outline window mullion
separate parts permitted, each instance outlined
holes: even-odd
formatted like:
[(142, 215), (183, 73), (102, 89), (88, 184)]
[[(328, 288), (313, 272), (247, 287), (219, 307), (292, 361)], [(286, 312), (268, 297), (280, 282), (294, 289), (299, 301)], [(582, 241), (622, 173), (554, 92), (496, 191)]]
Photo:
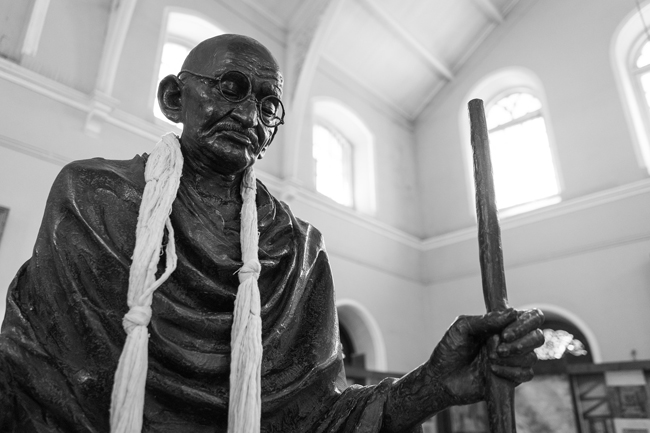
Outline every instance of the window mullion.
[(497, 126), (489, 130), (490, 134), (491, 133), (497, 132), (525, 122), (541, 116), (541, 109), (533, 111), (515, 119), (505, 123)]

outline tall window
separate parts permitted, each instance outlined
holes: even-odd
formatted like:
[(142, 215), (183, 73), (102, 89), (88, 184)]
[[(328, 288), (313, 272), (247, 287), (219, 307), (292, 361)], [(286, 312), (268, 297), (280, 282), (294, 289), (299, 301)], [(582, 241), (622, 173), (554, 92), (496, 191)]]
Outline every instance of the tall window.
[(650, 107), (650, 42), (645, 42), (641, 47), (636, 56), (632, 70), (633, 73), (636, 77), (641, 87), (642, 92), (644, 96), (644, 100), (646, 107)]
[(613, 38), (612, 50), (614, 69), (624, 101), (623, 107), (634, 139), (635, 149), (640, 166), (645, 168), (650, 172), (650, 60), (649, 37), (644, 25), (650, 22), (650, 5), (643, 6), (640, 11), (630, 4), (630, 12), (618, 28)]
[[(638, 105), (641, 107), (642, 115), (646, 131), (650, 131), (650, 41), (644, 41), (633, 55), (630, 68), (630, 72), (637, 97)], [(650, 160), (645, 163), (650, 165)], [(650, 166), (648, 167), (650, 171)]]
[(315, 167), (316, 190), (341, 204), (352, 207), (354, 203), (352, 185), (352, 173), (353, 157), (351, 144), (341, 133), (334, 129), (316, 123), (313, 128), (313, 155)]
[(374, 171), (373, 140), (372, 135), (363, 122), (350, 110), (337, 101), (330, 98), (321, 97), (316, 99), (313, 107), (314, 123), (312, 133), (312, 152), (314, 163), (314, 172), (315, 186), (317, 191), (339, 203), (367, 214), (373, 214), (375, 210)]
[(497, 205), (500, 210), (523, 210), (558, 201), (560, 191), (548, 138), (540, 100), (531, 94), (523, 92), (516, 92), (500, 98), (488, 105), (486, 117), (490, 139), (490, 146)]
[[(166, 76), (172, 74), (176, 74), (180, 71), (183, 61), (191, 49), (203, 40), (225, 33), (222, 30), (207, 20), (195, 15), (181, 12), (172, 11), (167, 14), (166, 30), (163, 41), (157, 80), (156, 83), (156, 89), (160, 81)], [(153, 108), (154, 117), (170, 123), (163, 114), (160, 109), (156, 98), (154, 95)]]

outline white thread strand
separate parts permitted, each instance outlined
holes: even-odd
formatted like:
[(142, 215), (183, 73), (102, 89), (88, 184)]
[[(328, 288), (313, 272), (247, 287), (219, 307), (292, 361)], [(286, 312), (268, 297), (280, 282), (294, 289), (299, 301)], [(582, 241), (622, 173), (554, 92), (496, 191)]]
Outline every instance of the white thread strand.
[(260, 295), (257, 280), (262, 269), (258, 257), (258, 246), (259, 238), (257, 226), (257, 212), (255, 200), (256, 192), (256, 178), (253, 170), (250, 166), (246, 171), (242, 180), (241, 191), (243, 202), (241, 214), (241, 226), (240, 235), (243, 265), (238, 274), (240, 283), (235, 303), (231, 336), (231, 355), (230, 394), (228, 424), (228, 433), (259, 433), (261, 417), (261, 372), (262, 350), (261, 332), (262, 328), (260, 313), (261, 308)]
[[(112, 433), (139, 433), (142, 428), (145, 390), (148, 362), (148, 332), (147, 327), (151, 318), (151, 307), (153, 292), (166, 280), (176, 267), (177, 256), (175, 250), (174, 235), (169, 216), (179, 186), (183, 162), (180, 145), (175, 135), (170, 133), (163, 136), (151, 153), (145, 167), (145, 179), (146, 183), (139, 212), (136, 230), (136, 241), (130, 270), (127, 303), (130, 309), (123, 318), (123, 324), (127, 337), (116, 371), (110, 410), (110, 424)], [(166, 270), (156, 282), (155, 278), (165, 226), (168, 231), (168, 240), (166, 250)]]

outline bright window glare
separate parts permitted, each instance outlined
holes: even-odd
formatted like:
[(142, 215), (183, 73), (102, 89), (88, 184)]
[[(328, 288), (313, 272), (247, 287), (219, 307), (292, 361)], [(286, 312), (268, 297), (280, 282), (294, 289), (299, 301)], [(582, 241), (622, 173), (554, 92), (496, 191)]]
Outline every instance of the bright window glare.
[(523, 123), (492, 133), (490, 137), (491, 156), (493, 166), (495, 189), (497, 204), (500, 209), (507, 208), (528, 202), (550, 197), (558, 194), (559, 190), (556, 179), (543, 118), (539, 117)]
[[(199, 43), (207, 39), (225, 33), (211, 22), (199, 16), (176, 11), (170, 11), (167, 17), (166, 32), (164, 36), (164, 41), (161, 54), (161, 61), (159, 71), (157, 84), (163, 78), (171, 74), (178, 74), (180, 71), (185, 58), (191, 49)], [(182, 128), (182, 124), (177, 124), (170, 121), (161, 113), (156, 96), (153, 102), (153, 113), (155, 117), (175, 126)]]
[(646, 73), (640, 76), (641, 85), (643, 87), (646, 103), (650, 108), (650, 73)]
[(650, 64), (650, 42), (646, 42), (643, 47), (639, 56), (637, 59), (636, 64), (637, 68), (641, 68)]
[[(180, 70), (185, 58), (189, 52), (191, 48), (175, 43), (171, 43), (167, 42), (163, 47), (161, 58), (161, 63), (158, 78), (158, 84), (165, 76), (172, 74), (177, 74)], [(161, 111), (158, 103), (155, 101), (153, 108), (154, 115), (158, 118), (176, 126), (182, 126), (168, 120)]]
[(544, 120), (541, 114), (541, 102), (530, 94), (516, 93), (498, 101), (488, 112), (487, 122), (494, 130), (490, 132), (490, 148), (497, 205), (499, 209), (506, 209), (559, 195), (559, 187), (556, 176)]
[(541, 104), (538, 99), (529, 94), (523, 93), (514, 93), (498, 101), (490, 110), (487, 121), (489, 130), (522, 117), (527, 114), (541, 109)]
[(320, 125), (314, 125), (313, 130), (313, 156), (315, 163), (315, 167), (316, 187), (317, 191), (331, 198), (342, 205), (353, 206), (352, 194), (351, 173), (351, 146), (344, 138), (324, 127)]

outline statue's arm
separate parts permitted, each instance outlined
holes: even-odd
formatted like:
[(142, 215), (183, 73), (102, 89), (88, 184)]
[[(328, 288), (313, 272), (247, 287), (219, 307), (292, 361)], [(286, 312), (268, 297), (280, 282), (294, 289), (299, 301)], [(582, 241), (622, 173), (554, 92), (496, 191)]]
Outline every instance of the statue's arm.
[(10, 379), (10, 375), (4, 365), (4, 361), (2, 358), (2, 353), (0, 353), (0, 431), (5, 432), (13, 431), (13, 415), (15, 411), (14, 404), (14, 396), (12, 388), (9, 383)]
[(385, 407), (382, 433), (404, 432), (422, 423), (427, 419), (453, 404), (451, 396), (445, 391), (440, 380), (431, 369), (430, 363), (426, 362), (393, 383)]
[[(525, 313), (510, 309), (502, 312), (495, 312), (480, 316), (461, 316), (451, 326), (436, 347), (428, 361), (393, 383), (385, 405), (382, 433), (394, 433), (407, 431), (449, 406), (473, 403), (484, 399), (485, 387), (485, 365), (489, 365), (491, 372), (508, 380), (515, 386), (533, 378), (532, 367), (536, 360), (533, 350), (544, 342), (544, 337), (538, 328), (543, 322), (543, 314), (538, 310), (530, 310)], [(487, 343), (487, 350), (482, 350)]]

